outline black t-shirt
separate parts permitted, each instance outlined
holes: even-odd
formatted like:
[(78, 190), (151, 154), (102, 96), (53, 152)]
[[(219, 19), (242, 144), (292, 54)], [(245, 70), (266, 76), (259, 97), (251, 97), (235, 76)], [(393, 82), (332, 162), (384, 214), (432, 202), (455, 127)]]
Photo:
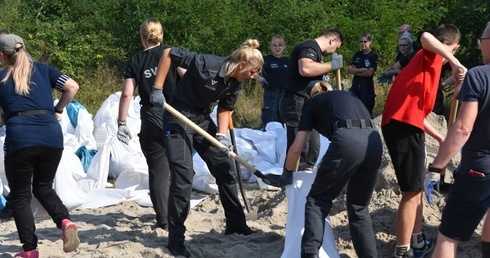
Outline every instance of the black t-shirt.
[(182, 48), (172, 47), (170, 53), (171, 58), (174, 64), (187, 70), (179, 82), (174, 93), (174, 98), (194, 108), (209, 111), (212, 103), (219, 101), (218, 106), (228, 110), (232, 110), (237, 99), (242, 86), (235, 78), (231, 78), (228, 82), (223, 81), (226, 74), (226, 67), (231, 57), (222, 57), (206, 54), (198, 54)]
[(264, 57), (264, 64), (262, 67), (262, 76), (267, 80), (269, 84), (269, 88), (276, 88), (281, 89), (284, 87), (286, 79), (286, 74), (288, 66), (289, 58), (283, 57), (278, 58), (273, 55), (269, 55)]
[[(373, 68), (376, 72), (378, 61), (378, 57), (379, 59), (377, 52), (373, 50), (372, 49), (369, 53), (365, 54), (361, 51), (356, 52), (353, 58), (352, 59), (350, 64), (355, 66), (357, 68)], [(373, 79), (374, 73), (373, 76), (369, 77), (364, 77), (356, 75), (354, 75), (353, 80), (356, 81), (372, 81)]]
[(299, 72), (299, 67), (298, 63), (299, 59), (303, 58), (307, 58), (311, 59), (316, 62), (323, 62), (323, 58), (321, 49), (317, 42), (313, 39), (307, 39), (296, 46), (293, 50), (290, 57), (289, 62), (288, 69), (286, 75), (286, 83), (284, 87), (284, 91), (294, 92), (304, 96), (304, 91), (309, 82), (315, 80), (321, 80), (323, 76), (319, 75), (314, 77), (303, 77)]
[(371, 115), (359, 98), (349, 91), (331, 91), (322, 93), (316, 95), (305, 104), (298, 128), (299, 131), (310, 131), (314, 129), (327, 138), (331, 140), (333, 126), (336, 121), (349, 119), (356, 120), (364, 119), (369, 120), (371, 119)]
[[(157, 71), (158, 64), (164, 50), (169, 47), (162, 45), (147, 50), (141, 51), (128, 60), (124, 75), (125, 79), (133, 78), (136, 82), (136, 87), (139, 87), (140, 103), (142, 105), (152, 105), (149, 100), (150, 95)], [(170, 99), (177, 83), (179, 76), (178, 76), (176, 67), (173, 63), (164, 83), (163, 92), (167, 100)]]

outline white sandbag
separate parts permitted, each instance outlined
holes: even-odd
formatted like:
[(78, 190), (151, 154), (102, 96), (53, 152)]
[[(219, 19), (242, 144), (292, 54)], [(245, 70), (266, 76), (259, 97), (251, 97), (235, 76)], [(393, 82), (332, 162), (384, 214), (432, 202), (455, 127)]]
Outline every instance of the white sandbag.
[(283, 167), (286, 153), (287, 143), (287, 135), (286, 131), (284, 127), (281, 123), (277, 122), (270, 122), (265, 126), (265, 131), (271, 131), (275, 133), (277, 137), (276, 140), (276, 163), (278, 163), (280, 167)]
[(80, 207), (82, 208), (89, 209), (103, 207), (107, 206), (114, 205), (123, 201), (126, 199), (126, 189), (101, 189), (93, 188), (88, 191), (87, 196), (89, 200)]
[[(61, 119), (59, 122), (62, 129), (63, 135), (70, 134), (72, 134), (73, 135), (75, 131), (75, 128), (70, 121), (69, 117), (66, 111), (66, 108), (64, 108), (63, 112), (61, 115)], [(53, 106), (55, 106), (59, 101), (59, 99), (55, 99), (53, 102)]]
[(109, 170), (110, 151), (107, 145), (103, 145), (94, 156), (87, 172), (87, 176), (83, 179), (77, 182), (79, 188), (88, 193), (90, 190), (95, 188), (100, 189), (105, 189), (105, 182), (107, 181)]
[[(282, 254), (281, 258), (295, 258), (300, 257), (301, 249), (301, 240), (304, 228), (304, 217), (306, 198), (316, 175), (316, 171), (298, 171), (293, 174), (293, 184), (285, 187), (285, 192), (288, 203), (288, 213), (286, 225), (286, 235), (283, 254)], [(328, 216), (325, 221), (324, 235), (322, 245), (319, 251), (319, 257), (340, 258), (335, 242), (332, 229), (329, 220)]]
[(94, 131), (94, 124), (92, 119), (92, 115), (85, 109), (80, 109), (78, 112), (78, 117), (77, 119), (78, 123), (74, 134), (80, 144), (90, 150), (93, 149), (97, 149), (97, 146), (96, 141), (92, 132)]
[(318, 167), (323, 157), (328, 149), (330, 142), (327, 138), (321, 135), (320, 136), (320, 154), (316, 163), (317, 168)]
[(134, 188), (135, 190), (149, 189), (149, 180), (148, 169), (146, 166), (146, 170), (138, 170), (133, 167), (125, 170), (118, 176), (115, 182), (115, 188), (118, 189)]
[(200, 157), (198, 153), (193, 154), (193, 166), (195, 174), (193, 178), (193, 183), (192, 185), (193, 189), (209, 194), (213, 194), (218, 192), (218, 188), (216, 183), (216, 179), (212, 176), (204, 160)]
[(135, 168), (143, 167), (147, 172), (148, 168), (145, 157), (141, 151), (140, 145), (130, 141), (130, 144), (126, 144), (121, 142), (115, 137), (116, 136), (112, 137), (105, 143), (109, 149), (110, 153), (109, 171), (109, 175), (116, 178), (120, 176), (121, 173), (127, 169), (134, 170), (131, 166)]
[(264, 160), (272, 164), (276, 164), (276, 141), (277, 135), (273, 131), (267, 132), (262, 132), (262, 131), (245, 128), (243, 128), (240, 134), (242, 138), (247, 139), (252, 141), (256, 150), (258, 154), (256, 158), (256, 161)]
[(73, 153), (69, 151), (64, 150), (60, 163), (57, 170), (54, 182), (54, 188), (58, 196), (59, 196), (63, 203), (69, 211), (73, 210), (79, 207), (87, 201), (87, 194), (78, 187), (75, 178), (85, 174), (81, 163), (77, 156)]

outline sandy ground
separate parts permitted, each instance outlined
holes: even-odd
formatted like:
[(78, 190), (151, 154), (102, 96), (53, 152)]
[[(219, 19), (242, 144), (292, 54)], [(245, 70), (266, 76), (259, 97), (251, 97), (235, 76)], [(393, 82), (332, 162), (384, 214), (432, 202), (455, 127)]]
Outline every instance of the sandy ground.
[[(80, 246), (74, 253), (64, 254), (62, 250), (61, 234), (50, 219), (39, 219), (36, 224), (39, 241), (39, 250), (42, 257), (173, 257), (165, 247), (167, 240), (167, 231), (160, 229), (154, 229), (154, 212), (152, 208), (142, 207), (133, 202), (125, 202), (112, 206), (89, 210), (76, 210), (72, 212), (72, 218), (78, 225), (81, 242)], [(248, 225), (259, 232), (250, 236), (234, 235), (224, 236), (224, 214), (217, 195), (211, 195), (204, 201), (192, 209), (187, 220), (186, 244), (193, 257), (213, 258), (218, 257), (252, 257), (273, 258), (280, 257), (284, 247), (285, 229), (287, 213), (287, 201), (283, 192), (259, 190), (258, 184), (246, 184), (248, 198), (254, 211), (249, 217)], [(377, 242), (377, 247), (380, 257), (390, 257), (394, 249), (395, 241), (395, 228), (396, 214), (400, 195), (391, 164), (385, 152), (377, 186), (370, 205)], [(347, 216), (345, 209), (345, 194), (341, 194), (335, 202), (331, 214), (331, 222), (334, 232), (336, 245), (342, 257), (357, 257), (350, 238)], [(1, 218), (0, 223), (0, 257), (11, 257), (21, 249), (13, 219)], [(444, 198), (436, 198), (436, 202), (430, 205), (424, 201), (424, 231), (428, 237), (436, 238), (442, 210), (444, 206)], [(458, 257), (480, 257), (480, 237), (482, 225), (481, 223), (469, 242), (460, 243), (458, 250)], [(428, 159), (433, 158), (438, 145), (432, 140), (427, 138)], [(433, 124), (440, 124), (440, 130), (445, 131), (443, 118), (433, 117)], [(458, 162), (456, 157), (448, 167), (450, 172)], [(449, 173), (445, 181), (452, 182)]]

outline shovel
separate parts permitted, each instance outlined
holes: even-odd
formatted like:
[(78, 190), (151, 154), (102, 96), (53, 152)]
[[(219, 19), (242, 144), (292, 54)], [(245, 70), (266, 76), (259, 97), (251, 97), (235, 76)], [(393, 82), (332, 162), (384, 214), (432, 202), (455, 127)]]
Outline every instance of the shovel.
[[(219, 142), (216, 138), (212, 136), (193, 122), (176, 110), (166, 102), (164, 104), (164, 108), (173, 115), (180, 120), (189, 126), (198, 133), (205, 138), (215, 146), (219, 148), (227, 148), (223, 144)], [(231, 157), (242, 165), (248, 170), (263, 181), (266, 184), (277, 187), (280, 187), (279, 178), (281, 176), (277, 175), (269, 174), (265, 175), (260, 171), (256, 169), (248, 163), (242, 159), (233, 151), (229, 151), (229, 156)]]

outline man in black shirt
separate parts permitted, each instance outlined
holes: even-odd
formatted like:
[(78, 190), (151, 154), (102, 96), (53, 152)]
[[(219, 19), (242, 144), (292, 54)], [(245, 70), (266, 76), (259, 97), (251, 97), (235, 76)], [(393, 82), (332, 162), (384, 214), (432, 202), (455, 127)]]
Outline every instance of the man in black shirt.
[[(323, 57), (334, 53), (337, 49), (341, 47), (343, 40), (343, 36), (338, 28), (332, 27), (324, 30), (320, 36), (314, 39), (308, 39), (298, 44), (293, 50), (291, 54), (287, 71), (283, 97), (280, 103), (280, 111), (282, 119), (286, 123), (287, 137), (287, 148), (288, 150), (294, 140), (304, 103), (305, 89), (311, 81), (322, 80), (323, 75), (331, 71), (339, 69), (343, 66), (342, 55), (333, 55), (331, 62), (323, 62)], [(303, 151), (300, 159), (299, 170), (313, 169), (319, 154), (319, 137), (318, 132), (314, 131), (310, 134), (310, 138)]]
[(293, 176), (292, 172), (303, 147), (307, 140), (308, 132), (314, 129), (331, 141), (319, 167), (305, 204), (305, 228), (302, 239), (301, 248), (301, 257), (318, 257), (319, 249), (322, 243), (325, 219), (332, 206), (332, 202), (340, 193), (347, 183), (347, 207), (351, 237), (358, 257), (378, 257), (372, 223), (368, 207), (374, 188), (381, 163), (382, 145), (380, 135), (374, 127), (370, 114), (362, 102), (353, 93), (346, 91), (330, 91), (313, 96), (305, 105), (294, 142), (289, 150), (282, 175), (280, 181), (282, 185), (287, 185), (292, 183)]

